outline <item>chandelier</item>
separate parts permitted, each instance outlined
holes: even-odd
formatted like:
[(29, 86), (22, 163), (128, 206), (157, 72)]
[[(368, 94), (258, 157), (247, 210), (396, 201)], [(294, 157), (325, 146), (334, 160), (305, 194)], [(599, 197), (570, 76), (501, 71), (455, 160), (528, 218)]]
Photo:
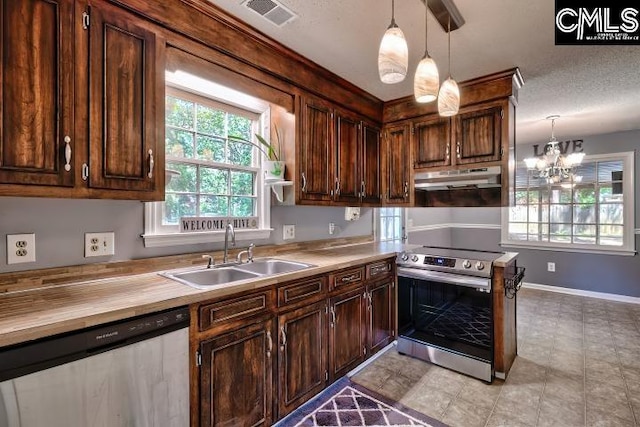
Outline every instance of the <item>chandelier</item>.
[(572, 153), (567, 156), (563, 156), (559, 147), (559, 142), (554, 135), (554, 130), (555, 122), (560, 116), (557, 115), (547, 116), (546, 120), (551, 120), (551, 137), (544, 147), (544, 153), (542, 157), (538, 158), (529, 158), (523, 159), (526, 165), (528, 170), (533, 173), (535, 178), (543, 179), (549, 184), (556, 184), (564, 181), (568, 181), (573, 184), (581, 182), (582, 177), (575, 173), (576, 168), (582, 161), (585, 153)]
[[(414, 95), (417, 103), (429, 103), (438, 100), (438, 111), (441, 116), (449, 117), (458, 113), (460, 102), (460, 94), (457, 83), (451, 76), (451, 31), (460, 27), (464, 22), (452, 0), (422, 0), (425, 4), (425, 52), (416, 69), (414, 77)], [(392, 9), (391, 22), (384, 35), (380, 44), (378, 59), (378, 69), (380, 78), (383, 83), (391, 84), (403, 81), (406, 77), (408, 65), (408, 50), (405, 37), (402, 31), (395, 22), (395, 2), (392, 0)], [(448, 34), (448, 78), (440, 85), (438, 68), (434, 59), (428, 53), (428, 14), (430, 7), (434, 7), (441, 12), (436, 18)], [(448, 21), (441, 22), (446, 17)], [(453, 29), (451, 23), (456, 24)]]

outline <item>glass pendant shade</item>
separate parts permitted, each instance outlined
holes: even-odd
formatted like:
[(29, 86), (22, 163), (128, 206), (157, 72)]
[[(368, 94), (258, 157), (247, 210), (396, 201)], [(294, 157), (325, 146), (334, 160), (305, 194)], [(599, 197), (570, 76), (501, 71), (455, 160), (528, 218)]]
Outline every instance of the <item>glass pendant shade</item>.
[(446, 117), (454, 116), (458, 113), (460, 104), (460, 92), (457, 83), (449, 77), (448, 79), (443, 82), (440, 88), (438, 96), (438, 110), (440, 115)]
[(414, 79), (414, 93), (416, 101), (420, 103), (426, 103), (434, 101), (438, 97), (439, 81), (439, 75), (436, 63), (432, 58), (427, 55), (418, 63)]
[(391, 84), (400, 82), (404, 80), (406, 76), (408, 67), (408, 49), (405, 37), (401, 29), (394, 23), (385, 31), (385, 33), (380, 44), (378, 59), (378, 67), (380, 79), (384, 83)]

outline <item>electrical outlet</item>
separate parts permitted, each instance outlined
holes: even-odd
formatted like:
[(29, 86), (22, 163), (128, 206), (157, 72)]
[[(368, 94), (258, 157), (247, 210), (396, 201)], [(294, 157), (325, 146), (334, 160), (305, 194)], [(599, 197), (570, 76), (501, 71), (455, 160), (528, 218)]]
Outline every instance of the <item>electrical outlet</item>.
[(11, 264), (32, 262), (36, 262), (35, 241), (35, 234), (21, 234), (7, 235), (7, 263)]
[(548, 272), (555, 272), (555, 263), (553, 262), (548, 262), (547, 264)]
[(114, 232), (105, 232), (103, 233), (85, 233), (85, 257), (107, 256), (114, 255)]
[(284, 225), (283, 228), (283, 240), (287, 240), (294, 239), (295, 237), (295, 225)]
[(331, 222), (329, 224), (329, 234), (332, 235), (335, 233), (335, 223)]

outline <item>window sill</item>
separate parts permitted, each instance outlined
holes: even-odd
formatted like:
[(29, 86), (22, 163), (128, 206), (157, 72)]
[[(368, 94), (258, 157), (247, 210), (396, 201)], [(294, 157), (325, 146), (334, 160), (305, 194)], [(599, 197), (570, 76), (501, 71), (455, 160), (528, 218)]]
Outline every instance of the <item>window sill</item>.
[[(174, 233), (154, 234), (143, 234), (144, 246), (148, 248), (151, 247), (163, 247), (207, 243), (222, 242), (225, 238), (225, 231), (217, 231), (215, 232)], [(235, 230), (235, 237), (236, 241), (244, 241), (268, 239), (273, 229), (269, 228), (267, 229), (261, 229), (239, 230)]]
[(564, 252), (597, 254), (604, 255), (629, 256), (635, 256), (637, 252), (631, 249), (615, 247), (607, 248), (604, 247), (592, 248), (569, 247), (545, 245), (521, 242), (509, 242), (501, 241), (499, 246), (507, 248), (516, 248), (536, 250)]

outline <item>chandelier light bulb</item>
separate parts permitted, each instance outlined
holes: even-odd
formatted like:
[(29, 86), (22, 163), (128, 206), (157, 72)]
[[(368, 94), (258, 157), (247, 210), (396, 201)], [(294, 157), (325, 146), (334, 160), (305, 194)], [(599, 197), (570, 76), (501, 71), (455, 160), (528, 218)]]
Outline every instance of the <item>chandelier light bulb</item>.
[(432, 58), (426, 55), (419, 63), (415, 73), (414, 84), (414, 93), (416, 101), (420, 103), (426, 103), (434, 101), (438, 97), (439, 79), (439, 75), (436, 63)]
[(408, 49), (405, 37), (401, 29), (393, 24), (395, 26), (390, 26), (386, 31), (381, 41), (378, 58), (378, 67), (380, 79), (384, 83), (391, 84), (400, 82), (404, 80), (406, 76), (408, 67)]
[(460, 92), (457, 83), (449, 77), (448, 79), (444, 81), (440, 88), (438, 96), (438, 110), (440, 115), (444, 117), (448, 117), (456, 115), (459, 111), (460, 99)]
[(395, 21), (395, 0), (392, 0), (392, 15), (391, 22), (384, 34), (380, 44), (378, 58), (378, 66), (379, 76), (382, 82), (388, 84), (398, 83), (404, 80), (406, 76), (408, 68), (408, 48), (405, 36), (402, 31), (397, 25)]
[(449, 16), (447, 29), (448, 35), (448, 67), (449, 77), (442, 83), (438, 96), (438, 109), (440, 116), (446, 117), (450, 117), (458, 114), (460, 103), (460, 93), (456, 81), (451, 78), (451, 17)]

